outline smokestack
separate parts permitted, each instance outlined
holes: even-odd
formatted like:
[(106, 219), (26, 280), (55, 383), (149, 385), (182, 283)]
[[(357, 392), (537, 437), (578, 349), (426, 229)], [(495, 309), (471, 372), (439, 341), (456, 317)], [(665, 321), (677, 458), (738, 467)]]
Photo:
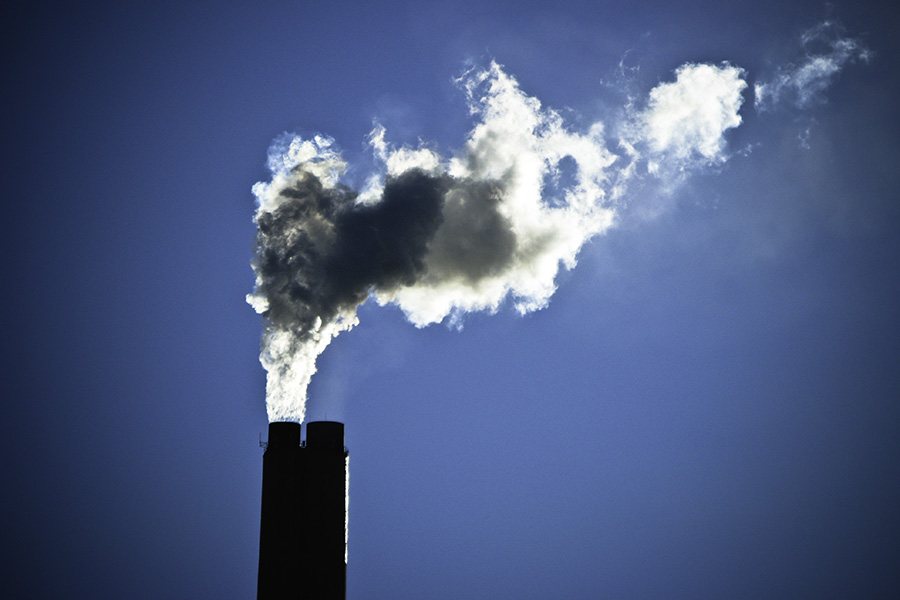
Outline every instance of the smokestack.
[(301, 425), (293, 422), (274, 422), (269, 424), (269, 435), (263, 459), (263, 478), (258, 585), (258, 600), (308, 599), (323, 600), (344, 600), (346, 593), (346, 574), (348, 453), (344, 445), (344, 425), (338, 422), (320, 421), (307, 424), (307, 441), (301, 444)]

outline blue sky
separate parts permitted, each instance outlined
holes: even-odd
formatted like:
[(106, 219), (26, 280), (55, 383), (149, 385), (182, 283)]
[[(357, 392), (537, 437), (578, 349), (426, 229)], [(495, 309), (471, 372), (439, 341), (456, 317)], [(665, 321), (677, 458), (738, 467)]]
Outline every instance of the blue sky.
[[(369, 301), (358, 309), (359, 325), (337, 337), (320, 356), (309, 389), (308, 417), (344, 420), (351, 457), (348, 598), (696, 598), (895, 597), (900, 590), (899, 339), (900, 273), (896, 16), (878, 3), (611, 3), (396, 3), (363, 7), (334, 3), (55, 5), (19, 7), (9, 18), (7, 148), (5, 343), (9, 367), (2, 419), (2, 580), (9, 598), (247, 598), (255, 595), (266, 375), (258, 360), (262, 320), (244, 299), (253, 289), (255, 183), (271, 179), (266, 162), (271, 141), (283, 133), (330, 136), (348, 164), (345, 179), (358, 187), (382, 167), (366, 141), (377, 121), (393, 149), (424, 144), (445, 158), (459, 156), (476, 121), (455, 78), (496, 61), (525, 94), (558, 113), (573, 133), (603, 121), (611, 145), (617, 125), (641, 123), (639, 173), (615, 207), (616, 224), (583, 242), (572, 270), (561, 269), (547, 307), (520, 316), (509, 299), (495, 312), (464, 315), (461, 327), (410, 325), (401, 307)], [(743, 68), (739, 126), (715, 131), (715, 159), (663, 164), (663, 176), (652, 178), (651, 90), (675, 81), (683, 63), (723, 65)], [(825, 79), (798, 88), (803, 64), (834, 49), (826, 40), (852, 40), (862, 48)], [(755, 84), (787, 82), (765, 110), (753, 100)], [(841, 24), (804, 46), (801, 37), (826, 21)]]

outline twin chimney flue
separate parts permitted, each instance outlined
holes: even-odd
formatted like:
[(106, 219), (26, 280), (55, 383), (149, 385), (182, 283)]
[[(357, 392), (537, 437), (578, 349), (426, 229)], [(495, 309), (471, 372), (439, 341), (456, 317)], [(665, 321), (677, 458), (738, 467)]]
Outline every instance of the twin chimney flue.
[(344, 425), (338, 422), (319, 421), (307, 423), (307, 442), (301, 443), (301, 425), (293, 422), (275, 422), (269, 424), (269, 435), (263, 458), (263, 473), (258, 586), (258, 600), (314, 599), (319, 600), (345, 600), (346, 594), (348, 479), (348, 453), (344, 445)]

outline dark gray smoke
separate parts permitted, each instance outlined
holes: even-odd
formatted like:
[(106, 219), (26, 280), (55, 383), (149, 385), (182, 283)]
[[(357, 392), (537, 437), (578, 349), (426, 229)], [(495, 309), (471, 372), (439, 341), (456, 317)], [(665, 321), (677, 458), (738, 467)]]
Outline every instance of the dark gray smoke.
[(370, 204), (357, 203), (358, 194), (343, 186), (327, 189), (315, 174), (298, 169), (290, 185), (279, 191), (282, 201), (274, 211), (263, 213), (257, 218), (257, 293), (269, 301), (262, 314), (273, 328), (293, 329), (301, 339), (315, 332), (317, 319), (327, 322), (356, 309), (374, 289), (388, 291), (415, 284), (425, 270), (425, 257), (429, 244), (443, 219), (442, 210), (449, 177), (430, 175), (417, 168), (387, 179), (380, 201)]

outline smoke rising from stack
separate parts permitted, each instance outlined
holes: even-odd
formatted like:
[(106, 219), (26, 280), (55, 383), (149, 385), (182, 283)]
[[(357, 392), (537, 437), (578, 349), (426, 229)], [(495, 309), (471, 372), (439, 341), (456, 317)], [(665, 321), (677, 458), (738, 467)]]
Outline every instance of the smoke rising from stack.
[(421, 143), (417, 148), (391, 146), (384, 128), (376, 125), (368, 140), (379, 166), (359, 192), (340, 183), (347, 166), (329, 138), (318, 136), (308, 139), (285, 134), (271, 146), (268, 163), (273, 179), (253, 186), (257, 202), (256, 288), (247, 300), (264, 318), (261, 361), (267, 371), (267, 408), (270, 421), (303, 421), (307, 388), (318, 356), (335, 336), (358, 323), (357, 308), (368, 299), (397, 306), (418, 327), (445, 321), (455, 325), (470, 311), (496, 312), (506, 301), (522, 314), (545, 307), (552, 296), (559, 268), (574, 268), (578, 252), (588, 240), (614, 226), (633, 189), (670, 191), (697, 169), (722, 164), (729, 158), (724, 134), (742, 123), (740, 112), (747, 86), (744, 70), (729, 64), (684, 64), (675, 71), (674, 80), (656, 85), (644, 99), (630, 97), (622, 117), (594, 121), (578, 131), (567, 125), (561, 115), (523, 92), (514, 78), (493, 61), (488, 67), (470, 70), (456, 81), (465, 96), (474, 123), (461, 149), (447, 157)]

